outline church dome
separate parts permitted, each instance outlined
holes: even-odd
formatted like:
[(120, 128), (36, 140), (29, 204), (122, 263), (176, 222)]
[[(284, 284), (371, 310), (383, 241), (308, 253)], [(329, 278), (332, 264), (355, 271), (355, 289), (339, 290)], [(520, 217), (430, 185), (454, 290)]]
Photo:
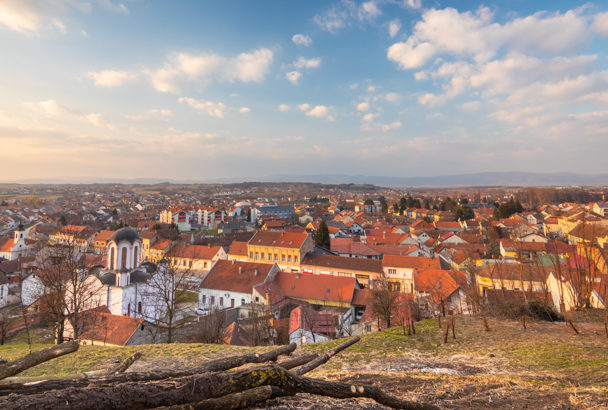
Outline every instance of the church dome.
[(118, 230), (111, 236), (110, 240), (117, 244), (125, 240), (133, 244), (139, 239), (137, 232), (131, 228), (125, 227)]

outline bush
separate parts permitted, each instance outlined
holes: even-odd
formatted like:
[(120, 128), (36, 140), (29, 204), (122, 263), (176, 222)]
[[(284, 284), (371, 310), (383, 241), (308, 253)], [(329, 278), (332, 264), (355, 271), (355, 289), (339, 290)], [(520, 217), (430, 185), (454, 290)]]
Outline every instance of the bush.
[(550, 321), (564, 321), (564, 316), (558, 313), (555, 309), (553, 305), (549, 303), (541, 301), (532, 301), (527, 304), (527, 313), (529, 317), (539, 320)]

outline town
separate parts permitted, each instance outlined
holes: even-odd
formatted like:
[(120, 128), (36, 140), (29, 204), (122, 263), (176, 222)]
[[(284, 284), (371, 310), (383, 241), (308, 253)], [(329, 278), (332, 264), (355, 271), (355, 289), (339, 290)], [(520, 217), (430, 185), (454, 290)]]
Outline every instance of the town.
[(0, 190), (0, 297), (2, 342), (24, 331), (45, 335), (56, 343), (77, 339), (83, 344), (120, 346), (172, 342), (205, 342), (247, 346), (316, 343), (347, 336), (361, 335), (398, 326), (411, 333), (421, 319), (471, 315), (510, 315), (525, 324), (525, 318), (550, 320), (584, 308), (607, 309), (608, 271), (605, 252), (608, 239), (608, 205), (605, 188), (518, 188), (402, 189), (350, 184), (346, 185), (249, 183), (224, 185), (3, 185)]

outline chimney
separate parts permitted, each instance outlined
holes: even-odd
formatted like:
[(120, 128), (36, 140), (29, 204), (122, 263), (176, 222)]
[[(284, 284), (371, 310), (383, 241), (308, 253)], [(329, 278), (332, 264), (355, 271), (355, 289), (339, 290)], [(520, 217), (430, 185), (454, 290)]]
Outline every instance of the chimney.
[(211, 246), (209, 242), (208, 244), (208, 248), (212, 247)]
[(239, 266), (238, 269), (239, 276), (240, 275), (242, 274), (242, 266)]
[(254, 276), (257, 276), (258, 274), (259, 273), (257, 267), (254, 271)]
[(233, 265), (234, 265), (236, 260), (234, 259), (231, 260), (232, 264)]

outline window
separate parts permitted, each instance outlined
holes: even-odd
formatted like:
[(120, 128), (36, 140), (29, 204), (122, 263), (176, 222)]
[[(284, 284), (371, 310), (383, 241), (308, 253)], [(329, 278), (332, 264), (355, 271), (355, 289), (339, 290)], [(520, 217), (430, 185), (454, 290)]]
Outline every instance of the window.
[(206, 295), (202, 295), (202, 304), (206, 304)]
[(292, 256), (290, 255), (288, 255), (288, 262), (291, 262), (292, 260)]
[(245, 300), (243, 297), (241, 300), (241, 305), (244, 305), (245, 304)]
[(256, 252), (255, 259), (259, 259), (259, 252)]
[(261, 254), (261, 259), (265, 259), (265, 254), (263, 251)]
[(141, 301), (139, 302), (138, 303), (138, 313), (141, 314), (142, 312), (142, 305)]
[(210, 299), (211, 301), (211, 305), (214, 305), (215, 303), (215, 297), (213, 296), (212, 295)]
[(294, 256), (294, 263), (298, 263), (298, 256)]
[(231, 299), (231, 308), (234, 308), (235, 306), (235, 299)]
[(249, 258), (252, 259), (253, 259), (254, 255), (253, 257), (253, 252), (249, 252)]
[(204, 262), (204, 268), (207, 268), (207, 262)]
[(395, 274), (397, 273), (396, 269), (388, 269), (388, 273), (391, 274)]
[(281, 256), (281, 261), (284, 262), (285, 262), (285, 256), (283, 253)]
[(220, 297), (219, 302), (220, 306), (223, 306), (223, 297)]

